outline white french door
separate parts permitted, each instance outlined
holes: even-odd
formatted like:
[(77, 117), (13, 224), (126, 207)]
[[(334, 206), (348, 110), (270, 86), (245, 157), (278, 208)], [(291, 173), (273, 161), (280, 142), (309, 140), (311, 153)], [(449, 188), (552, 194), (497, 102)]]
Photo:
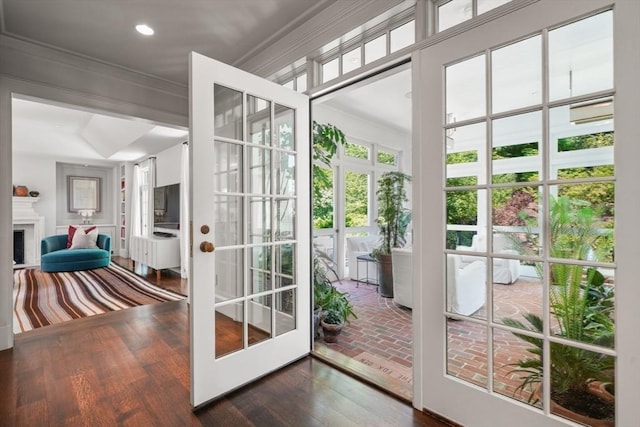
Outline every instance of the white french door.
[[(639, 156), (631, 110), (638, 111), (628, 93), (638, 94), (638, 82), (627, 72), (639, 63), (627, 38), (633, 39), (640, 8), (637, 2), (592, 0), (559, 2), (542, 0), (426, 48), (414, 56), (414, 81), (421, 83), (415, 112), (419, 144), (414, 144), (414, 194), (420, 194), (420, 207), (413, 210), (420, 226), (413, 253), (421, 262), (414, 263), (422, 309), (418, 315), (421, 346), (417, 372), (425, 384), (415, 393), (414, 406), (426, 408), (466, 426), (636, 425), (638, 392), (631, 380), (638, 381), (637, 354), (640, 344), (633, 322), (638, 320), (637, 310), (629, 301), (640, 297), (632, 253), (638, 234), (629, 215), (637, 206), (632, 186), (638, 170), (625, 158)], [(557, 403), (566, 379), (586, 360), (596, 367), (587, 380), (600, 376), (615, 384), (615, 407), (597, 423), (563, 412)], [(598, 296), (586, 302), (586, 286), (595, 286), (595, 273), (602, 275)], [(591, 235), (588, 250), (570, 251), (582, 238), (577, 229)], [(576, 320), (576, 312), (588, 306), (589, 320)], [(572, 218), (576, 221), (570, 228), (555, 227)], [(573, 282), (572, 295), (566, 291)]]
[(193, 52), (190, 56), (190, 91), (192, 252), (190, 324), (191, 368), (191, 403), (194, 408), (279, 368), (307, 354), (310, 349), (310, 272), (309, 120), (308, 98), (291, 90)]

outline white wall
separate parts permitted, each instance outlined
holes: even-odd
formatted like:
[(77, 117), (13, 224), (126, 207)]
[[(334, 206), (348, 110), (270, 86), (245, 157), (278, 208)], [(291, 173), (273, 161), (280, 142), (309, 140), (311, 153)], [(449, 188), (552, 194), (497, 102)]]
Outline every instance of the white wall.
[(181, 171), (182, 143), (156, 154), (156, 186), (163, 186), (173, 184), (180, 183)]
[(56, 202), (56, 163), (55, 159), (40, 158), (26, 155), (13, 154), (13, 163), (12, 180), (14, 185), (26, 185), (30, 191), (40, 191), (39, 201), (33, 205), (34, 209), (37, 213), (45, 218), (45, 223), (44, 236), (55, 234)]

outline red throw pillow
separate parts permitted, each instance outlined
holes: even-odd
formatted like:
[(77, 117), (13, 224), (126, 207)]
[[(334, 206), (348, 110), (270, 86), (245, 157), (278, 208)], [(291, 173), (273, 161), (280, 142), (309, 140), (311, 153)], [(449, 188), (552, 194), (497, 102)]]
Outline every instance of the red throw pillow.
[[(73, 242), (73, 238), (77, 229), (83, 227), (79, 226), (69, 225), (68, 230), (68, 238), (66, 248), (71, 248)], [(96, 226), (91, 226), (85, 229), (84, 228), (85, 234), (87, 234), (91, 231), (97, 228)]]

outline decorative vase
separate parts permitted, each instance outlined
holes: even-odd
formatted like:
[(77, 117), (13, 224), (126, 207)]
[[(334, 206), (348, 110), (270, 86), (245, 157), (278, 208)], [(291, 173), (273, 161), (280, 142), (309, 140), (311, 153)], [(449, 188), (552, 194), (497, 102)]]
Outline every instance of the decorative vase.
[(392, 257), (389, 255), (378, 254), (377, 257), (378, 270), (379, 286), (379, 291), (381, 296), (389, 298), (394, 298), (393, 288)]
[(343, 323), (339, 324), (332, 324), (326, 323), (322, 319), (321, 324), (323, 329), (324, 341), (331, 343), (336, 343), (338, 339), (338, 335), (340, 334), (343, 327)]
[(19, 186), (15, 186), (15, 188), (14, 195), (20, 197), (24, 197), (28, 196), (29, 192), (28, 188), (25, 186), (17, 185)]

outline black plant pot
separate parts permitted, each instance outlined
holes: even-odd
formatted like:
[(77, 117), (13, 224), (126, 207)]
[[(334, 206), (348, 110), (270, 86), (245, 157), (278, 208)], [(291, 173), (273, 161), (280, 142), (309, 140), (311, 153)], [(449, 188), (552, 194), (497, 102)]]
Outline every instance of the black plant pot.
[(392, 259), (391, 255), (386, 255), (378, 254), (378, 268), (379, 290), (381, 296), (389, 298), (393, 298), (393, 284), (392, 263)]

